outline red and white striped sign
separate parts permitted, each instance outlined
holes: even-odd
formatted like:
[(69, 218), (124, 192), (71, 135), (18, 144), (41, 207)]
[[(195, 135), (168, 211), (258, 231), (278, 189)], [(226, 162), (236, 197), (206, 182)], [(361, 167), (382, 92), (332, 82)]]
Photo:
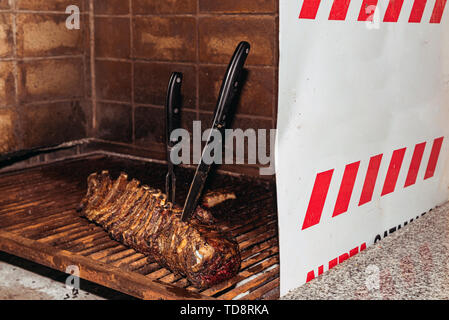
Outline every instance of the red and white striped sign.
[[(345, 21), (347, 18), (348, 11), (351, 4), (351, 0), (334, 0), (327, 20)], [(421, 0), (414, 0), (412, 8), (408, 16), (408, 23), (421, 23), (426, 6), (431, 6), (433, 1)], [(404, 0), (389, 0), (387, 8), (382, 21), (385, 22), (397, 22), (401, 13), (403, 8)], [(299, 19), (316, 19), (322, 0), (304, 0), (299, 15)], [(364, 22), (373, 20), (374, 14), (378, 7), (378, 0), (364, 0), (361, 4), (357, 20)], [(431, 23), (441, 23), (447, 0), (438, 0), (434, 3), (431, 16), (428, 22)], [(355, 4), (359, 5), (359, 1), (352, 1), (353, 6)]]
[(449, 17), (447, 1), (343, 0), (322, 1), (314, 0), (280, 1), (280, 50), (278, 128), (276, 147), (276, 172), (279, 220), (281, 287), (281, 295), (301, 285), (358, 253), (432, 208), (449, 200), (449, 62)]
[[(334, 169), (317, 174), (305, 217), (302, 226), (303, 230), (318, 224), (320, 221), (332, 178)], [(358, 173), (360, 165), (359, 161), (346, 165), (343, 177), (340, 185), (337, 199), (334, 206), (332, 218), (347, 212)], [(362, 206), (372, 200), (381, 162), (383, 158), (384, 154), (379, 154), (371, 157), (369, 161), (369, 165), (364, 177), (363, 187), (358, 206)], [(400, 171), (403, 167), (403, 161), (407, 148), (401, 148), (393, 152), (389, 164), (387, 173), (380, 196), (385, 196), (395, 191)], [(409, 166), (406, 180), (403, 189), (416, 183), (424, 151), (427, 143), (423, 142), (418, 144), (414, 148), (413, 155)], [(423, 178), (425, 180), (432, 178), (434, 175), (444, 137), (434, 139), (431, 151)]]

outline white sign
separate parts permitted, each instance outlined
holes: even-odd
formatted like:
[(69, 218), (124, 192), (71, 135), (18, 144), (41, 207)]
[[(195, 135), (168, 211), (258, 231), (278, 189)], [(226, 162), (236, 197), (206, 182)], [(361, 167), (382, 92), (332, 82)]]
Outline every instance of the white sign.
[(276, 150), (276, 164), (280, 238), (281, 295), (305, 283), (403, 226), (430, 209), (449, 200), (449, 10), (446, 1), (352, 0), (321, 1), (317, 0), (281, 0), (280, 5), (280, 53), (278, 131)]

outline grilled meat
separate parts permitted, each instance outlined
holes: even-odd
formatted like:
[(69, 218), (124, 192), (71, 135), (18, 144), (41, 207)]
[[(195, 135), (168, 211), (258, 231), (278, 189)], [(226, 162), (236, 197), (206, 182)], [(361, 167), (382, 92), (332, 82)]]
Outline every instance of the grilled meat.
[(197, 209), (193, 218), (187, 223), (181, 221), (182, 209), (168, 202), (165, 194), (147, 186), (141, 186), (137, 180), (128, 181), (127, 175), (122, 173), (116, 181), (112, 180), (106, 170), (100, 174), (94, 173), (88, 177), (88, 190), (80, 205), (80, 209), (86, 218), (102, 226), (112, 238), (125, 244), (146, 255), (153, 257), (158, 263), (176, 273), (184, 275), (196, 288), (206, 288), (232, 277), (239, 271), (241, 260), (238, 244), (211, 227), (205, 226), (203, 222), (210, 222), (211, 216), (210, 212), (201, 208)]
[(210, 191), (205, 194), (202, 199), (202, 206), (205, 208), (211, 208), (219, 204), (228, 200), (235, 199), (236, 199), (236, 196), (234, 192), (230, 192), (226, 190), (213, 190), (215, 191)]

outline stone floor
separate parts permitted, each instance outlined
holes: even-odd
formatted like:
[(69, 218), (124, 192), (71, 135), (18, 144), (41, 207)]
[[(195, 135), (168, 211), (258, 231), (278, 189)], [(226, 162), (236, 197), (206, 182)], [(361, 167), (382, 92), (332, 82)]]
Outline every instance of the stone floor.
[[(0, 252), (0, 300), (78, 300), (133, 299), (133, 298), (123, 294), (81, 279), (79, 283), (79, 290), (72, 287), (66, 287), (66, 282), (68, 275), (14, 256)], [(75, 281), (67, 281), (73, 285)]]
[(310, 282), (284, 296), (283, 299), (438, 299), (449, 299), (449, 202), (442, 206), (435, 209), (357, 255), (332, 269)]

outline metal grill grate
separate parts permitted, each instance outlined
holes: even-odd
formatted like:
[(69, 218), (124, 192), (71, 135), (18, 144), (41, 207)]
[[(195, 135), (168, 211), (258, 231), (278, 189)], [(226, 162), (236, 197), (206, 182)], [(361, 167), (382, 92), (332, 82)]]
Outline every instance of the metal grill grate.
[[(0, 176), (0, 250), (64, 271), (67, 265), (75, 264), (80, 267), (81, 277), (140, 298), (187, 299), (207, 298), (230, 299), (277, 299), (279, 295), (279, 257), (275, 192), (273, 184), (218, 174), (213, 175), (208, 184), (208, 189), (225, 188), (233, 190), (237, 194), (238, 200), (215, 207), (213, 213), (219, 220), (219, 228), (231, 234), (238, 240), (242, 256), (241, 270), (236, 277), (205, 290), (197, 290), (183, 277), (175, 274), (160, 266), (149, 258), (111, 239), (103, 229), (78, 215), (76, 209), (87, 188), (86, 178), (90, 173), (107, 169), (115, 178), (121, 171), (127, 172), (130, 178), (137, 178), (143, 183), (163, 190), (166, 170), (165, 165), (98, 155), (80, 159), (64, 161), (11, 173)], [(177, 202), (182, 203), (194, 172), (189, 169), (180, 169), (178, 173)]]

